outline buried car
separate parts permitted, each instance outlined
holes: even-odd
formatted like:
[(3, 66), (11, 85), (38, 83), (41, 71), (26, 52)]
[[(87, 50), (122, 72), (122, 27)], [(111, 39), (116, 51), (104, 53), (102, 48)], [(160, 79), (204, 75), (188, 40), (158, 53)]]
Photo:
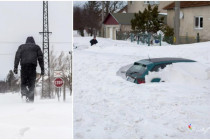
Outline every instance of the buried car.
[[(131, 67), (127, 70), (126, 75), (127, 80), (134, 83), (139, 84), (145, 83), (145, 76), (148, 75), (149, 72), (157, 72), (161, 69), (163, 69), (168, 65), (173, 64), (171, 63), (188, 62), (196, 62), (196, 61), (188, 59), (180, 58), (172, 58), (168, 57), (170, 58), (159, 58), (145, 59), (135, 62), (134, 63)], [(161, 80), (161, 78), (154, 78), (150, 81), (153, 82), (160, 82)]]

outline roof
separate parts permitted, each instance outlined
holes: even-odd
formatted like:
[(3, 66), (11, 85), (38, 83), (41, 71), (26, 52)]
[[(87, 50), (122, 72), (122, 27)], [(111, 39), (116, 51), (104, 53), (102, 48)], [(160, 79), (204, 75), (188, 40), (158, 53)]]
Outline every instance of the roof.
[(131, 19), (135, 18), (134, 17), (134, 13), (109, 13), (109, 14), (105, 19), (103, 23), (107, 20), (110, 15), (120, 24), (125, 25), (130, 25), (131, 23)]
[[(154, 63), (158, 63), (165, 62), (163, 63), (173, 62), (171, 63), (180, 62), (196, 62), (193, 60), (182, 58), (178, 58), (166, 57), (164, 58), (159, 58), (145, 59), (138, 61), (136, 62), (138, 63), (142, 63), (142, 61), (145, 61)], [(149, 64), (151, 63), (146, 63)]]
[[(210, 6), (210, 1), (180, 1), (180, 8), (184, 8), (197, 7), (206, 6)], [(172, 3), (163, 8), (163, 10), (170, 10), (174, 9), (175, 5), (175, 2), (172, 2)]]
[(131, 21), (134, 17), (134, 13), (112, 13), (111, 15), (116, 19), (119, 24), (128, 25), (132, 24), (131, 23)]

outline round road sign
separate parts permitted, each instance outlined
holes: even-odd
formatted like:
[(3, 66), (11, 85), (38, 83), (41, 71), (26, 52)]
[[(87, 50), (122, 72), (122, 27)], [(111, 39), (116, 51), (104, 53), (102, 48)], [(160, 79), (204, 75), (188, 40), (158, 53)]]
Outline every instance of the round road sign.
[(63, 86), (64, 82), (62, 78), (56, 78), (54, 81), (54, 83), (55, 87), (59, 88)]

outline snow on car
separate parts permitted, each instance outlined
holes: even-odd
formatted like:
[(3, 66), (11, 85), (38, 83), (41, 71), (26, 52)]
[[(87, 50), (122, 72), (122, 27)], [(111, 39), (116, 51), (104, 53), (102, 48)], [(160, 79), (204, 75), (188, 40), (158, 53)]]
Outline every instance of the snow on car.
[(146, 82), (151, 82), (152, 79), (157, 77), (161, 79), (161, 81), (175, 83), (182, 83), (201, 84), (205, 84), (209, 79), (210, 70), (208, 70), (209, 65), (205, 65), (198, 62), (194, 62), (196, 63), (175, 63), (171, 65), (166, 66), (166, 68), (161, 70), (157, 72), (149, 72), (149, 73), (146, 77), (145, 75)]

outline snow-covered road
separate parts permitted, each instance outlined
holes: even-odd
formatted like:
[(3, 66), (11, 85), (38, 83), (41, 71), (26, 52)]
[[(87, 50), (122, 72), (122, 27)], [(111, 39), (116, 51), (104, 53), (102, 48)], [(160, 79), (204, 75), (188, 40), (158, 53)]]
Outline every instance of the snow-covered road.
[[(98, 38), (98, 44), (92, 47), (89, 45), (90, 37), (74, 37), (74, 48), (73, 75), (74, 105), (74, 137), (77, 138), (159, 138), (210, 138), (210, 79), (207, 78), (202, 81), (202, 84), (183, 82), (150, 83), (139, 85), (128, 82), (117, 74), (121, 68), (131, 64), (135, 61), (148, 58), (163, 57), (181, 57), (195, 60), (209, 68), (210, 66), (210, 42), (189, 45), (167, 46), (157, 46), (153, 47), (141, 46), (125, 41), (115, 41), (108, 39)], [(189, 123), (192, 126), (192, 130), (188, 128)]]
[(23, 139), (21, 138), (33, 139), (41, 139), (46, 138), (50, 139), (59, 138), (72, 138), (72, 106), (71, 97), (69, 96), (66, 102), (61, 102), (63, 101), (58, 102), (57, 99), (51, 99), (41, 100), (39, 96), (36, 96), (34, 103), (27, 103), (21, 99), (21, 95), (18, 93), (8, 93), (4, 94), (0, 94), (0, 138), (9, 139), (14, 138)]

